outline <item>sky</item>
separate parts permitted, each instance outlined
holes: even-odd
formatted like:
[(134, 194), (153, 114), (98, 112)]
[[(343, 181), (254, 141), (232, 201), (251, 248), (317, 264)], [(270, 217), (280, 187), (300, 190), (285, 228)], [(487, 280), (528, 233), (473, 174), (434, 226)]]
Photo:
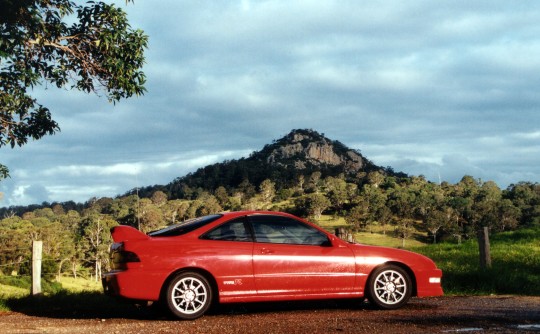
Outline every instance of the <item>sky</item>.
[(144, 70), (148, 79), (146, 95), (110, 104), (104, 96), (44, 86), (36, 87), (32, 93), (39, 102), (50, 109), (62, 131), (19, 148), (1, 147), (0, 162), (10, 168), (11, 177), (0, 182), (0, 207), (70, 201), (85, 202), (94, 197), (115, 197), (137, 187), (168, 183), (209, 164), (244, 157), (296, 129), (312, 129), (357, 150), (377, 165), (414, 175), (423, 175), (431, 181), (457, 183), (465, 175), (497, 183), (501, 189), (521, 181), (540, 183), (540, 1), (389, 0), (385, 1), (329, 0), (273, 1), (230, 1), (138, 0), (133, 3), (113, 2), (126, 11), (133, 28), (143, 29), (150, 38)]

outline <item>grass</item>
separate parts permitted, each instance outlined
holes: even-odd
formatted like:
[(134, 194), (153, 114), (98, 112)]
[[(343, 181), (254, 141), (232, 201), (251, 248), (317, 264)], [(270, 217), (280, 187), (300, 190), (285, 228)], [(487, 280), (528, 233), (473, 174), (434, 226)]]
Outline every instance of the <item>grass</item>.
[[(373, 245), (389, 247), (396, 248), (402, 248), (403, 243), (400, 238), (393, 237), (386, 234), (366, 232), (359, 232), (354, 234), (355, 240), (360, 243), (368, 245)], [(415, 239), (405, 239), (405, 248), (407, 249), (415, 247), (423, 246), (424, 243)]]
[(499, 294), (533, 295), (540, 296), (540, 228), (523, 230), (498, 234), (490, 238), (490, 250), (492, 262), (491, 268), (481, 269), (479, 263), (479, 248), (476, 240), (468, 240), (460, 245), (456, 244), (444, 243), (413, 248), (414, 251), (424, 254), (434, 260), (443, 271), (443, 287), (446, 294), (455, 295), (476, 295)]
[[(358, 232), (354, 233), (354, 238), (357, 242), (368, 245), (387, 246), (385, 247), (402, 248), (402, 239), (392, 236), (394, 226), (388, 226), (384, 227), (385, 233), (382, 226), (372, 226), (369, 231)], [(315, 222), (320, 226), (329, 232), (334, 233), (336, 228), (343, 227), (347, 229), (350, 228), (343, 217), (335, 217), (328, 215), (323, 215)], [(417, 247), (421, 246), (426, 244), (420, 240), (424, 239), (421, 233), (416, 232), (409, 238), (405, 239), (405, 248)]]
[(102, 291), (102, 286), (100, 281), (89, 280), (80, 278), (65, 277), (61, 277), (59, 282), (66, 291), (73, 292), (96, 291)]
[(0, 299), (3, 299), (13, 297), (19, 298), (22, 297), (29, 295), (30, 292), (29, 289), (22, 288), (9, 285), (0, 284)]
[[(101, 283), (81, 278), (62, 277), (58, 282), (42, 282), (43, 292), (40, 296), (31, 296), (29, 287), (26, 279), (8, 276), (2, 276), (0, 281), (8, 284), (0, 284), (0, 311), (15, 311), (38, 316), (61, 317), (104, 318), (123, 315), (128, 316), (132, 315), (135, 309), (131, 304), (117, 300), (105, 295), (102, 291)], [(9, 284), (20, 285), (18, 287)]]
[(0, 311), (10, 311), (10, 307), (8, 307), (7, 302), (8, 299), (19, 299), (25, 297), (27, 297), (30, 293), (29, 289), (22, 288), (4, 284), (0, 284)]
[[(0, 276), (0, 311), (9, 311), (10, 309), (9, 304), (15, 300), (32, 299), (30, 295), (31, 287), (30, 277), (24, 276)], [(61, 293), (69, 293), (94, 292), (102, 290), (99, 282), (90, 281), (82, 278), (75, 279), (73, 278), (63, 277), (58, 281), (50, 281), (42, 279), (42, 297), (49, 297)]]

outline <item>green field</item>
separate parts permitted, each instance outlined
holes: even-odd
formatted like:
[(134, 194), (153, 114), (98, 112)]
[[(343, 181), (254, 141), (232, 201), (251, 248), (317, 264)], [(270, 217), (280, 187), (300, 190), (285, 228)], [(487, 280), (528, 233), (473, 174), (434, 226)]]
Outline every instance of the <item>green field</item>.
[(443, 285), (446, 294), (464, 295), (479, 294), (485, 295), (490, 294), (508, 294), (540, 296), (540, 228), (535, 228), (497, 234), (490, 238), (491, 249), (492, 267), (482, 270), (479, 265), (479, 250), (477, 240), (469, 240), (460, 245), (447, 243), (412, 248), (411, 250), (424, 254), (434, 260), (443, 271)]
[[(379, 226), (374, 226), (368, 231), (354, 233), (354, 239), (356, 242), (368, 245), (373, 245), (397, 248), (402, 247), (403, 242), (401, 239), (392, 237), (393, 227), (389, 227), (383, 228)], [(345, 228), (350, 228), (343, 217), (334, 217), (327, 215), (323, 215), (320, 219), (315, 222), (329, 232), (334, 233), (336, 228), (344, 227)], [(423, 246), (426, 244), (417, 240), (426, 238), (420, 233), (416, 232), (409, 238), (405, 239), (405, 248)]]

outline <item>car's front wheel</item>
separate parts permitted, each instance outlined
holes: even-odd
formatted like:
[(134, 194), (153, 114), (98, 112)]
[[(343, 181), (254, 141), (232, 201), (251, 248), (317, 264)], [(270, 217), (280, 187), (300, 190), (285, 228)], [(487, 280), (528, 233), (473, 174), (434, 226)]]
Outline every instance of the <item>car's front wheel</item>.
[(367, 291), (369, 300), (378, 307), (384, 309), (396, 309), (407, 303), (411, 296), (412, 290), (412, 286), (410, 276), (405, 270), (398, 266), (392, 265), (386, 265), (377, 269), (372, 273), (368, 282)]
[(203, 315), (210, 307), (212, 300), (212, 288), (208, 281), (203, 275), (193, 272), (187, 272), (176, 275), (170, 282), (167, 291), (166, 299), (168, 308), (173, 314), (179, 318), (188, 320), (195, 319)]

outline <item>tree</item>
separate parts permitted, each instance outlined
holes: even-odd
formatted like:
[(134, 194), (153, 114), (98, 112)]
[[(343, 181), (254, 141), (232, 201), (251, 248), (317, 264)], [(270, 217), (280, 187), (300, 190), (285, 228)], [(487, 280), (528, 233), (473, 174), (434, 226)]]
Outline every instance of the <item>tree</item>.
[(275, 187), (275, 183), (268, 179), (265, 179), (261, 184), (259, 187), (260, 191), (261, 201), (262, 199), (263, 204), (271, 204), (275, 196), (276, 192)]
[(457, 239), (459, 245), (461, 241), (465, 233), (464, 228), (465, 222), (466, 224), (465, 218), (471, 201), (466, 198), (460, 197), (455, 197), (451, 194), (447, 195), (445, 207), (446, 207), (446, 216), (445, 221), (446, 225), (444, 227), (445, 231)]
[(109, 230), (118, 223), (117, 222), (97, 212), (91, 212), (83, 219), (80, 232), (82, 247), (87, 256), (87, 260), (93, 264), (94, 268), (94, 278), (96, 281), (101, 277), (103, 264), (107, 265), (109, 260), (108, 255), (109, 246), (112, 241)]
[(382, 206), (376, 210), (374, 218), (375, 218), (378, 224), (382, 227), (384, 236), (386, 233), (386, 227), (387, 225), (390, 221), (392, 217), (392, 213), (390, 209), (386, 206), (384, 205)]
[(368, 216), (369, 214), (368, 209), (367, 202), (361, 202), (349, 210), (345, 216), (345, 219), (347, 223), (353, 226), (356, 231), (361, 228), (365, 228), (368, 222)]
[(162, 208), (164, 218), (167, 225), (175, 224), (179, 221), (185, 219), (185, 214), (190, 204), (186, 201), (180, 200), (171, 200), (166, 203)]
[(444, 206), (445, 198), (441, 186), (427, 182), (419, 182), (418, 185), (415, 203), (417, 214), (422, 220), (427, 231), (432, 235), (434, 245), (437, 241), (437, 234), (442, 227), (445, 226), (447, 215)]
[[(60, 129), (58, 123), (52, 119), (49, 109), (30, 96), (28, 90), (42, 83), (49, 83), (59, 88), (74, 88), (87, 93), (92, 92), (103, 94), (112, 102), (144, 93), (145, 76), (141, 69), (144, 62), (144, 50), (147, 46), (148, 38), (141, 30), (133, 30), (130, 26), (125, 12), (111, 4), (89, 1), (85, 4), (67, 0), (0, 0), (0, 147), (8, 145), (12, 148), (26, 144), (29, 139), (39, 139), (46, 135), (52, 135)], [(10, 175), (6, 166), (0, 164), (0, 180)]]
[(229, 208), (230, 204), (228, 193), (225, 187), (224, 186), (220, 186), (214, 191), (214, 195), (219, 203), (223, 208)]
[(359, 205), (364, 206), (366, 211), (366, 219), (364, 225), (372, 224), (377, 221), (382, 225), (386, 224), (385, 220), (389, 217), (385, 216), (384, 208), (386, 208), (386, 196), (380, 188), (369, 184), (365, 184), (362, 188), (361, 194), (354, 199), (353, 201)]
[(368, 201), (371, 208), (374, 208), (370, 211), (374, 211), (379, 208), (386, 205), (387, 196), (383, 190), (379, 188), (372, 185), (367, 185), (367, 184), (362, 187), (360, 195)]
[(319, 184), (322, 174), (320, 171), (316, 171), (312, 173), (308, 179), (307, 183), (305, 186), (305, 190), (307, 190), (309, 192), (317, 192), (319, 188)]
[(515, 185), (511, 185), (505, 192), (505, 197), (511, 200), (515, 206), (521, 211), (519, 224), (526, 226), (536, 225), (540, 224), (540, 183), (521, 182)]
[(327, 193), (327, 196), (335, 210), (341, 210), (344, 204), (349, 197), (347, 191), (347, 185), (346, 181), (342, 179), (329, 176), (324, 180)]
[(447, 224), (446, 218), (448, 219), (447, 211), (443, 208), (429, 211), (429, 213), (423, 218), (426, 229), (431, 233), (433, 239), (433, 243), (436, 244), (437, 242), (437, 234), (441, 228)]
[(497, 206), (498, 216), (498, 220), (496, 224), (497, 229), (504, 232), (508, 228), (513, 228), (517, 227), (518, 223), (518, 219), (521, 213), (517, 207), (515, 207), (511, 200), (507, 199), (503, 199), (499, 201)]
[(481, 181), (475, 179), (471, 176), (465, 175), (455, 186), (451, 194), (452, 201), (451, 206), (455, 209), (459, 216), (458, 222), (461, 224), (460, 229), (461, 236), (456, 236), (459, 240), (462, 236), (467, 237), (475, 233), (476, 225), (475, 205), (477, 196), (480, 190)]
[(416, 203), (416, 195), (410, 187), (398, 186), (396, 188), (389, 192), (388, 199), (388, 204), (387, 204), (395, 215), (403, 219), (412, 219), (414, 215), (415, 208), (414, 203)]
[(368, 173), (367, 177), (368, 181), (369, 184), (372, 185), (377, 188), (384, 180), (384, 176), (381, 172), (377, 171), (372, 172)]
[(494, 227), (498, 220), (498, 204), (501, 199), (502, 193), (498, 186), (493, 181), (489, 181), (482, 184), (478, 192), (473, 205), (474, 214), (473, 215), (473, 220), (475, 229), (480, 229), (483, 227)]
[(145, 233), (164, 227), (165, 224), (162, 212), (150, 199), (144, 198), (140, 200), (140, 201), (135, 214), (138, 224), (138, 229)]
[(308, 216), (314, 217), (315, 219), (319, 219), (324, 211), (331, 205), (330, 201), (323, 195), (318, 193), (315, 193), (299, 198), (294, 202), (298, 210), (299, 210), (304, 214)]
[(416, 201), (416, 195), (410, 187), (398, 186), (390, 192), (388, 200), (388, 205), (396, 217), (395, 223), (397, 227), (395, 231), (397, 236), (402, 239), (402, 247), (405, 247), (405, 240), (409, 237), (412, 232), (412, 227), (414, 220), (414, 204)]
[(152, 194), (151, 199), (152, 203), (158, 207), (160, 207), (166, 204), (168, 199), (167, 200), (167, 195), (162, 191), (157, 191)]
[(24, 270), (24, 266), (31, 257), (31, 244), (32, 240), (37, 240), (38, 232), (38, 228), (29, 221), (17, 217), (7, 218), (0, 221), (0, 272), (13, 272), (18, 273)]

